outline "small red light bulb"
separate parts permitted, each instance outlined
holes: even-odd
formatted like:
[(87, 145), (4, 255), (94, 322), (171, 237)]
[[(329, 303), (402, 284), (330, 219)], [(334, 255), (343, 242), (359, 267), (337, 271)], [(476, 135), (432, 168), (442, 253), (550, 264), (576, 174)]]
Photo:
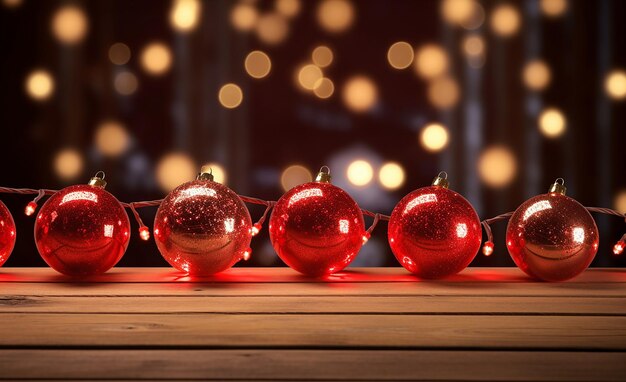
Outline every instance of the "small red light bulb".
[(620, 255), (623, 252), (626, 247), (626, 241), (622, 240), (620, 240), (614, 245), (613, 249), (613, 253), (616, 255)]
[(488, 241), (484, 243), (482, 250), (483, 254), (488, 257), (489, 256), (493, 253), (494, 249), (494, 243), (490, 241)]
[(365, 244), (366, 244), (371, 236), (369, 232), (366, 231), (363, 236), (362, 239), (363, 246)]
[(37, 203), (33, 201), (32, 201), (28, 203), (25, 208), (25, 214), (28, 216), (32, 216), (35, 212), (37, 208)]
[(150, 239), (150, 232), (148, 227), (146, 226), (141, 226), (139, 229), (139, 235), (142, 240), (147, 241)]
[(257, 223), (256, 223), (252, 226), (251, 231), (252, 236), (253, 236), (257, 235), (260, 231), (262, 227), (261, 228), (261, 224)]
[(247, 261), (248, 260), (249, 260), (251, 256), (252, 250), (253, 249), (249, 248), (243, 253), (243, 260)]

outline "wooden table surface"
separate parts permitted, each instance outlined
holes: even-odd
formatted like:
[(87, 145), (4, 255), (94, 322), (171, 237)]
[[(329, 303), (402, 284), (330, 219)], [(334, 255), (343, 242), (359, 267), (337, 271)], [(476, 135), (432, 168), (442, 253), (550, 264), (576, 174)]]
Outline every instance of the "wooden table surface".
[(532, 281), (515, 268), (473, 268), (445, 281), (422, 281), (400, 268), (358, 268), (321, 280), (308, 279), (287, 268), (237, 268), (208, 279), (191, 279), (166, 268), (117, 268), (104, 275), (86, 280), (70, 280), (48, 269), (0, 268), (0, 379), (51, 380), (356, 380), (479, 380), (554, 381), (626, 380), (626, 270), (593, 269), (566, 283), (545, 283)]

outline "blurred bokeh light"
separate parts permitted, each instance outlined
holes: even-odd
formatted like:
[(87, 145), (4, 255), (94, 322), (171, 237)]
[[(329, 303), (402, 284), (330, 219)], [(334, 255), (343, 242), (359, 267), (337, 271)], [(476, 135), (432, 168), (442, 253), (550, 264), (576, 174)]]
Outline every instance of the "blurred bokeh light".
[(405, 180), (405, 172), (403, 168), (399, 163), (393, 162), (387, 162), (380, 168), (378, 177), (381, 184), (384, 188), (391, 190), (395, 190), (399, 188), (404, 184)]
[(540, 60), (534, 60), (529, 62), (524, 66), (523, 73), (523, 79), (524, 83), (529, 89), (534, 90), (542, 90), (546, 88), (549, 84), (551, 79), (551, 74), (550, 69), (544, 61)]
[(95, 142), (96, 146), (100, 153), (108, 157), (116, 157), (125, 153), (130, 144), (130, 137), (125, 127), (116, 121), (105, 121), (96, 129)]
[(289, 31), (289, 25), (287, 19), (279, 13), (268, 13), (259, 17), (256, 26), (256, 32), (259, 40), (268, 45), (276, 45), (282, 43), (287, 38)]
[(448, 56), (445, 50), (441, 46), (434, 44), (428, 44), (418, 48), (415, 58), (415, 68), (418, 75), (427, 79), (433, 79), (443, 74), (447, 71), (449, 63), (448, 62)]
[(130, 95), (136, 92), (138, 88), (138, 80), (136, 76), (132, 72), (128, 71), (121, 71), (115, 75), (114, 83), (114, 87), (117, 92), (121, 95)]
[(493, 9), (490, 22), (491, 28), (496, 35), (503, 37), (511, 37), (517, 33), (521, 24), (521, 16), (518, 9), (511, 4), (503, 3), (498, 5)]
[(124, 65), (128, 63), (131, 57), (131, 50), (126, 44), (122, 43), (114, 43), (109, 49), (108, 55), (111, 62), (116, 65)]
[(332, 96), (334, 92), (334, 83), (328, 78), (321, 78), (314, 84), (314, 94), (318, 97), (322, 99), (326, 99)]
[(141, 55), (141, 64), (143, 68), (148, 74), (155, 75), (162, 75), (168, 71), (172, 62), (172, 55), (168, 46), (160, 42), (152, 42), (143, 48)]
[(615, 70), (607, 75), (605, 82), (605, 88), (608, 95), (612, 98), (616, 100), (621, 100), (626, 99), (626, 71), (620, 70)]
[(193, 160), (185, 153), (174, 152), (164, 156), (158, 163), (156, 169), (156, 176), (159, 186), (163, 191), (168, 192), (180, 185), (191, 180), (195, 179), (199, 168)]
[(354, 22), (355, 12), (350, 0), (322, 0), (319, 4), (317, 11), (317, 18), (321, 27), (327, 31), (333, 33), (338, 33), (346, 31), (352, 24)]
[(76, 149), (70, 148), (66, 148), (57, 153), (54, 159), (54, 170), (58, 177), (64, 181), (68, 181), (75, 180), (82, 173), (84, 166), (84, 162), (81, 154)]
[(257, 50), (249, 53), (246, 58), (244, 65), (247, 73), (252, 77), (258, 79), (266, 77), (270, 73), (271, 67), (271, 61), (269, 57), (266, 53)]
[(568, 5), (567, 0), (540, 0), (540, 7), (542, 11), (546, 16), (553, 17), (558, 17), (563, 15), (567, 10)]
[(39, 69), (30, 73), (26, 79), (25, 84), (25, 88), (28, 95), (33, 99), (39, 101), (43, 101), (49, 98), (53, 94), (55, 85), (54, 84), (54, 80), (50, 73), (47, 70)]
[(241, 89), (237, 84), (229, 83), (222, 86), (219, 91), (218, 98), (222, 106), (229, 109), (233, 109), (239, 106), (243, 100), (243, 94)]
[(289, 166), (283, 170), (280, 181), (283, 190), (286, 191), (298, 185), (312, 181), (312, 173), (305, 167), (301, 165), (294, 164)]
[(369, 77), (359, 75), (349, 79), (344, 85), (342, 92), (342, 97), (344, 102), (348, 108), (356, 112), (364, 112), (370, 110), (375, 105), (378, 100), (378, 91), (376, 85)]
[(486, 149), (480, 155), (478, 163), (478, 171), (481, 178), (489, 187), (500, 188), (507, 186), (514, 180), (517, 170), (517, 165), (515, 157), (510, 149), (503, 146), (494, 146)]
[(540, 130), (545, 136), (551, 138), (555, 138), (561, 136), (565, 132), (566, 128), (566, 118), (560, 110), (556, 108), (548, 108), (540, 114), (538, 122)]
[(367, 160), (359, 159), (354, 161), (349, 164), (346, 170), (346, 175), (348, 180), (354, 185), (360, 187), (368, 185), (373, 179), (374, 171), (371, 164)]
[(323, 78), (323, 73), (321, 69), (317, 66), (313, 64), (306, 64), (299, 69), (297, 73), (297, 80), (299, 84), (303, 89), (307, 90), (311, 90), (315, 89), (316, 84), (319, 84), (318, 81)]
[(432, 123), (427, 125), (421, 130), (420, 135), (420, 141), (422, 145), (427, 151), (436, 152), (440, 151), (445, 148), (448, 142), (448, 133), (446, 128), (442, 125), (438, 123)]
[(292, 18), (298, 15), (301, 9), (301, 5), (300, 0), (275, 0), (275, 7), (277, 11), (286, 17)]
[(398, 69), (404, 69), (408, 67), (412, 64), (414, 57), (414, 48), (408, 43), (403, 41), (399, 41), (391, 45), (387, 53), (387, 58), (389, 63), (393, 68)]
[(333, 52), (328, 46), (320, 45), (313, 50), (312, 55), (312, 60), (314, 64), (321, 68), (328, 67), (332, 63), (334, 56)]
[(54, 34), (58, 41), (64, 44), (73, 45), (81, 42), (87, 33), (88, 29), (88, 20), (82, 9), (76, 6), (68, 5), (58, 9), (53, 16), (51, 27)]
[(230, 19), (233, 26), (238, 30), (244, 32), (250, 31), (254, 29), (257, 23), (259, 15), (254, 5), (245, 3), (236, 4), (231, 10)]
[(185, 33), (189, 32), (195, 29), (199, 22), (202, 8), (200, 0), (174, 0), (172, 6), (170, 13), (170, 23), (175, 30)]

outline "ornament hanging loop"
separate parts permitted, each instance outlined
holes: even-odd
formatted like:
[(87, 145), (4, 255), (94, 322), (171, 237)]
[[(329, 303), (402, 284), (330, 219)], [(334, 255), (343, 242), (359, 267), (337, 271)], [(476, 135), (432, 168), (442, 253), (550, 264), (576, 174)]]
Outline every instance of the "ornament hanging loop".
[(103, 188), (105, 188), (107, 184), (108, 183), (104, 180), (106, 175), (104, 171), (98, 171), (90, 180), (87, 185)]
[(432, 183), (432, 186), (439, 186), (445, 188), (449, 188), (449, 181), (447, 180), (448, 176), (448, 175), (445, 171), (441, 171), (434, 179)]
[(318, 182), (330, 183), (332, 178), (331, 177), (331, 172), (329, 167), (325, 165), (320, 168), (320, 169), (316, 177), (315, 181)]
[(214, 177), (212, 173), (212, 168), (209, 166), (202, 166), (200, 172), (197, 176), (196, 180), (214, 181)]
[(563, 195), (567, 194), (566, 193), (566, 188), (564, 185), (564, 179), (562, 178), (557, 178), (553, 184), (551, 186), (549, 190), (549, 193), (557, 193)]

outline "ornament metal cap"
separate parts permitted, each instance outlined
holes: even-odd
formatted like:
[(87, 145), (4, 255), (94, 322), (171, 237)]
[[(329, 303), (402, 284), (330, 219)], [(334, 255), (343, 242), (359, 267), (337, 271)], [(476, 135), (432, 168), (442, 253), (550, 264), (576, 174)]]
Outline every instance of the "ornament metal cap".
[(319, 171), (316, 177), (315, 181), (318, 182), (330, 183), (331, 181), (330, 168), (327, 166), (322, 166)]
[(104, 188), (106, 187), (107, 183), (104, 179), (106, 174), (102, 171), (98, 171), (90, 180), (88, 183), (88, 185), (97, 187)]
[(432, 183), (432, 186), (439, 186), (445, 188), (449, 188), (449, 183), (447, 179), (448, 174), (444, 171), (441, 171), (434, 179)]
[(200, 172), (197, 176), (196, 180), (214, 181), (214, 177), (212, 173), (212, 168), (209, 166), (202, 166)]
[(564, 185), (564, 179), (562, 178), (558, 178), (551, 186), (549, 190), (549, 193), (557, 193), (563, 195), (567, 194), (566, 193), (566, 188)]

